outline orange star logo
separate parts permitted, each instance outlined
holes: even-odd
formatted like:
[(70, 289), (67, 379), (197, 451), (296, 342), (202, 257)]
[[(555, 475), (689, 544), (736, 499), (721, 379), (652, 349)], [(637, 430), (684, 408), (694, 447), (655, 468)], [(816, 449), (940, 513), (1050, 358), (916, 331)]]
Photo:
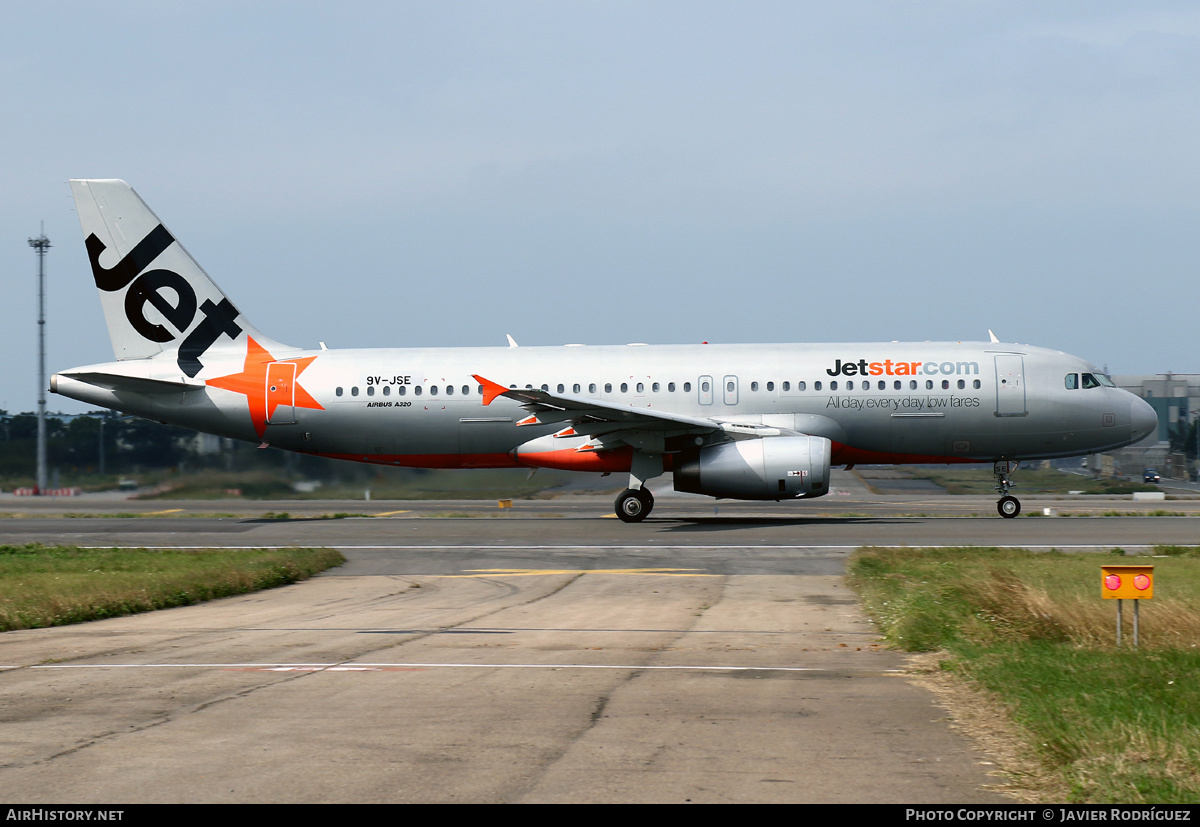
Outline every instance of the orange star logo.
[(242, 372), (206, 380), (207, 385), (246, 395), (249, 411), (256, 433), (261, 438), (265, 432), (266, 427), (280, 405), (325, 410), (296, 380), (317, 356), (278, 361), (264, 348), (253, 339), (248, 337), (247, 355)]

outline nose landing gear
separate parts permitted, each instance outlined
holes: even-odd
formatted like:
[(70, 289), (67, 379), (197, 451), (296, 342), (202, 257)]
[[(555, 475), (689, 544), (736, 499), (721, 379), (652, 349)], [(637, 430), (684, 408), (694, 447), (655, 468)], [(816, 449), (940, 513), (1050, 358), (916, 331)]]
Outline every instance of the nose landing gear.
[(996, 479), (996, 490), (1001, 496), (997, 504), (998, 513), (1005, 518), (1014, 518), (1019, 515), (1021, 508), (1020, 502), (1016, 497), (1009, 495), (1009, 488), (1013, 486), (1012, 479), (1019, 465), (1019, 461), (999, 461), (994, 463), (994, 475)]

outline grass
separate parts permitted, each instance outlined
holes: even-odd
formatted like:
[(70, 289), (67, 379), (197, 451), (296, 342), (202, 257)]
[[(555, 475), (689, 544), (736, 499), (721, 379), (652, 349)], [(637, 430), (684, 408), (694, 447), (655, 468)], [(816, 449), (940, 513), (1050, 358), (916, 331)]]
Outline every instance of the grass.
[(183, 605), (290, 584), (345, 562), (341, 554), (329, 549), (239, 550), (206, 550), (86, 549), (33, 545), (0, 547), (0, 631), (62, 625)]
[[(1100, 565), (1131, 563), (1122, 553), (1095, 555), (1036, 554), (1018, 549), (864, 549), (850, 561), (850, 581), (891, 645), (911, 652), (944, 650), (943, 668), (1000, 701), (1022, 733), (1026, 754), (1041, 775), (1055, 779), (1054, 794), (1077, 803), (1200, 803), (1200, 547), (1163, 546), (1156, 552), (1168, 556), (1143, 561), (1155, 565), (1155, 598), (1141, 609), (1141, 650), (1114, 647), (1116, 603), (1100, 599)], [(1126, 635), (1130, 633), (1131, 609), (1125, 608)]]

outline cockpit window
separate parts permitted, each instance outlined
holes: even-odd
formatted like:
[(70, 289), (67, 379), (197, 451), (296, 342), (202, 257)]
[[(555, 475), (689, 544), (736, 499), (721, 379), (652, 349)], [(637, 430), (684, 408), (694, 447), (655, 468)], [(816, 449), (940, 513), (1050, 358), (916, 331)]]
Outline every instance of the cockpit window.
[(1082, 373), (1082, 387), (1085, 389), (1089, 389), (1102, 386), (1100, 382), (1096, 377), (1096, 376), (1090, 373)]
[(1115, 382), (1108, 375), (1102, 374), (1097, 374), (1096, 377), (1100, 383), (1102, 385), (1106, 387), (1116, 387)]
[(1079, 386), (1079, 376), (1075, 373), (1070, 373), (1065, 375), (1065, 385), (1066, 389), (1077, 389)]

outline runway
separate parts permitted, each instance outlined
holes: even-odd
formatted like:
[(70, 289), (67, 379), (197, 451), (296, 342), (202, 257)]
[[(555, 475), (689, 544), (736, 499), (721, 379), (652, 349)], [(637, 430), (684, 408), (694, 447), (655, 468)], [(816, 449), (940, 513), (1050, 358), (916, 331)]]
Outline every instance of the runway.
[(953, 728), (931, 694), (903, 678), (906, 656), (883, 649), (840, 577), (851, 550), (861, 544), (991, 544), (1140, 550), (1197, 536), (1192, 517), (1026, 518), (909, 516), (903, 503), (889, 517), (780, 512), (756, 505), (677, 517), (662, 503), (648, 522), (631, 527), (604, 516), (603, 501), (582, 498), (556, 510), (555, 503), (518, 503), (500, 517), (432, 517), (477, 505), (371, 504), (382, 516), (328, 519), (287, 504), (300, 519), (263, 518), (263, 503), (244, 516), (202, 517), (221, 508), (192, 502), (181, 512), (143, 518), (41, 516), (0, 520), (3, 542), (69, 542), (84, 545), (334, 545), (344, 550), (349, 563), (303, 584), (208, 604), (68, 627), (3, 634), (0, 670), (0, 796), (29, 803), (243, 802), (790, 802), (995, 803), (1005, 801), (992, 763)]

